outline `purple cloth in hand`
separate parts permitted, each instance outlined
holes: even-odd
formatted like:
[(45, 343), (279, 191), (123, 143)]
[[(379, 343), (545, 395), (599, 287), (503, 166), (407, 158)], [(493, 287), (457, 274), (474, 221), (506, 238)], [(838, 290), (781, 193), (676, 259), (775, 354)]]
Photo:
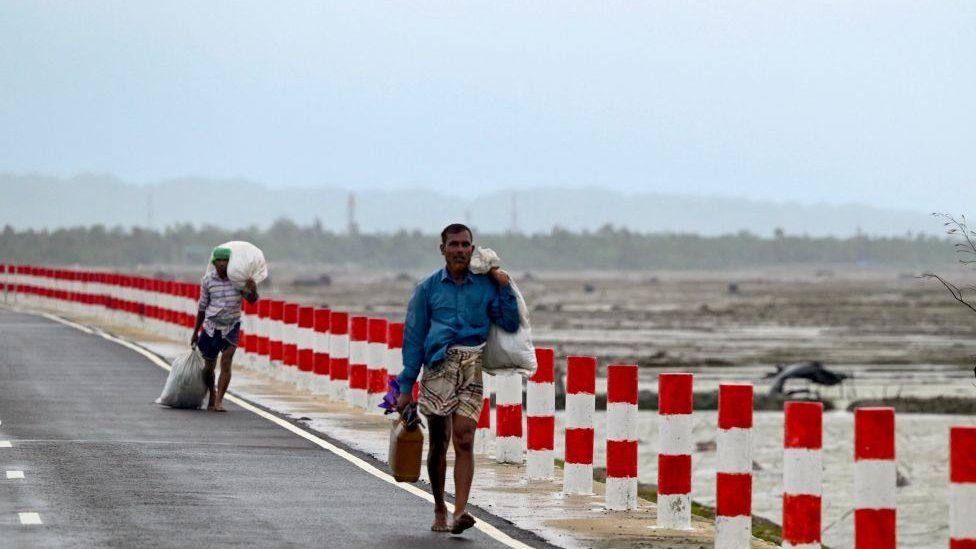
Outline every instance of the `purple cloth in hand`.
[(397, 399), (400, 393), (399, 389), (399, 385), (396, 378), (391, 376), (388, 382), (389, 389), (381, 402), (378, 406), (384, 409), (386, 414), (388, 414), (396, 411), (396, 407)]

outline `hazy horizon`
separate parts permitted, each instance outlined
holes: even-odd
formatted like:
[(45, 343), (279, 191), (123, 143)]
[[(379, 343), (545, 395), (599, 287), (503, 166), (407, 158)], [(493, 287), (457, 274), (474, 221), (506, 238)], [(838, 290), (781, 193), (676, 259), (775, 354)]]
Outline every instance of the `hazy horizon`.
[[(115, 180), (122, 184), (149, 190), (170, 184), (189, 181), (253, 185), (271, 191), (290, 191), (301, 192), (313, 190), (327, 190), (359, 195), (367, 195), (372, 192), (380, 191), (409, 192), (414, 191), (434, 193), (455, 198), (470, 198), (469, 194), (463, 191), (418, 184), (404, 187), (365, 186), (361, 187), (339, 185), (285, 184), (275, 185), (255, 179), (241, 176), (214, 177), (186, 174), (143, 181), (126, 180), (114, 173), (102, 172), (82, 172), (67, 176), (36, 172), (17, 173), (9, 170), (0, 170), (0, 177), (51, 179), (66, 183), (91, 179), (106, 179)], [(615, 189), (611, 187), (597, 184), (579, 184), (575, 185), (537, 185), (518, 187), (487, 188), (484, 194), (515, 195), (530, 193), (534, 191), (591, 191), (606, 192), (626, 197), (657, 195), (679, 198), (733, 200), (748, 202), (789, 206), (807, 206), (878, 207), (866, 202), (836, 202), (820, 199), (805, 200), (799, 199), (751, 198), (742, 194), (728, 193), (697, 193), (689, 191), (664, 192), (653, 190)], [(901, 208), (885, 207), (880, 209), (892, 212), (922, 214), (933, 214), (930, 210), (915, 204)]]
[(500, 233), (515, 231), (532, 234), (549, 233), (556, 227), (571, 231), (594, 231), (607, 225), (642, 233), (681, 233), (711, 236), (746, 231), (765, 237), (782, 230), (788, 234), (844, 237), (859, 234), (902, 237), (908, 234), (942, 234), (941, 221), (919, 211), (886, 209), (864, 204), (833, 205), (659, 193), (629, 193), (591, 187), (557, 187), (491, 191), (453, 196), (436, 189), (372, 190), (313, 187), (273, 188), (250, 180), (182, 178), (146, 185), (131, 184), (115, 176), (82, 175), (69, 179), (0, 173), (0, 223), (20, 229), (72, 227), (93, 225), (160, 228), (186, 223), (227, 228), (267, 227), (283, 217), (303, 226), (318, 222), (326, 230), (345, 233), (349, 230), (349, 198), (356, 202), (352, 219), (363, 233), (419, 230), (434, 235), (446, 224), (462, 221), (481, 231)]

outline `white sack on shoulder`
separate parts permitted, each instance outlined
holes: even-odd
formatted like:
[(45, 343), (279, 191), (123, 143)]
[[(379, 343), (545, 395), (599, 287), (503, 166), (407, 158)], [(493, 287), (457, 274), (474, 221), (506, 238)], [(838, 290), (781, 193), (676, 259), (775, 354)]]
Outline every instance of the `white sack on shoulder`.
[[(227, 271), (228, 277), (236, 288), (243, 289), (248, 278), (252, 278), (258, 285), (268, 277), (268, 268), (263, 252), (253, 244), (243, 241), (229, 241), (218, 246), (230, 249), (231, 253)], [(214, 271), (212, 263), (208, 265), (207, 272)]]
[[(493, 323), (490, 327), (482, 358), (482, 369), (490, 374), (507, 373), (517, 373), (527, 378), (534, 374), (537, 368), (537, 362), (531, 336), (531, 329), (526, 302), (513, 279), (510, 283), (510, 288), (517, 300), (519, 316), (519, 329), (514, 333), (510, 333)], [(499, 257), (492, 249), (478, 247), (472, 254), (469, 270), (476, 274), (485, 274), (492, 268), (499, 265)]]

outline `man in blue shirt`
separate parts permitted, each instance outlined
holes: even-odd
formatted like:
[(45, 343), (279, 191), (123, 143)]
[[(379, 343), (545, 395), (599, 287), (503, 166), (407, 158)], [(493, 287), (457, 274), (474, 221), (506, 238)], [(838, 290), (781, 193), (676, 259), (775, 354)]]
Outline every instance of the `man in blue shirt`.
[[(435, 502), (435, 518), (430, 530), (458, 534), (474, 525), (476, 520), (465, 511), (474, 472), (473, 440), (483, 401), (481, 356), (492, 322), (508, 332), (518, 331), (519, 323), (517, 301), (511, 290), (509, 275), (496, 267), (487, 274), (472, 274), (468, 269), (474, 248), (472, 231), (463, 224), (451, 224), (442, 231), (440, 249), (447, 265), (418, 284), (408, 305), (403, 342), (403, 369), (398, 379), (400, 390), (398, 409), (402, 410), (412, 399), (412, 390), (422, 366), (426, 365), (420, 385), (419, 409), (428, 419), (430, 442), (427, 464)], [(455, 452), (454, 478), (455, 482), (455, 509), (452, 525), (448, 525), (444, 494), (447, 448), (452, 438)]]

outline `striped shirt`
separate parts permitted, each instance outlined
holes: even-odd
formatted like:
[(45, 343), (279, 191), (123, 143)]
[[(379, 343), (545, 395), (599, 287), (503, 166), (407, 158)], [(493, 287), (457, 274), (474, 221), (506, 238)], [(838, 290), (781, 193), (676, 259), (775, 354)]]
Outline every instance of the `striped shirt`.
[(202, 278), (199, 306), (199, 310), (205, 312), (204, 329), (209, 336), (213, 336), (215, 330), (220, 330), (225, 336), (241, 318), (241, 307), (243, 295), (242, 291), (235, 288), (229, 279), (221, 279), (215, 271), (210, 271)]

